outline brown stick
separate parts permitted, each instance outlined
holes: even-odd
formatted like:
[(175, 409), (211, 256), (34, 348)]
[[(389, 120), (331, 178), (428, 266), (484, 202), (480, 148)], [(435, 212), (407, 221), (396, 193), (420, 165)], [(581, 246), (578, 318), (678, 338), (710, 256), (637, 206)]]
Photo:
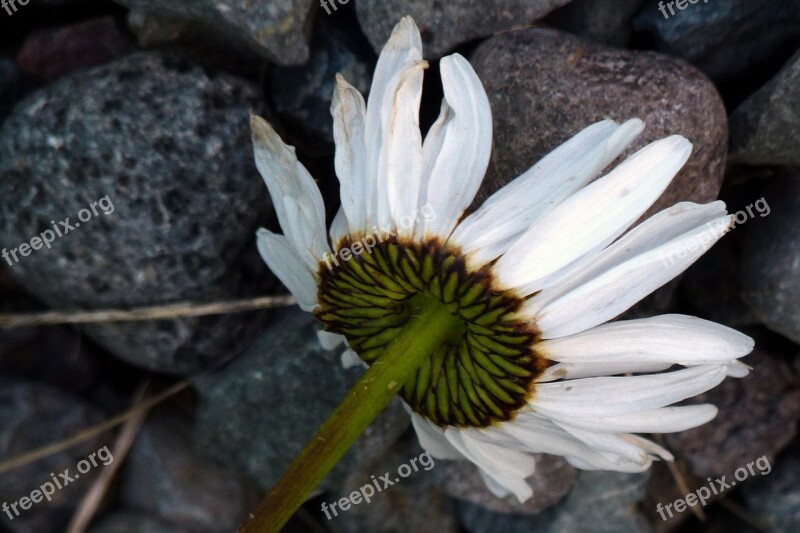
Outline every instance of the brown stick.
[(72, 436), (60, 441), (9, 459), (0, 463), (0, 475), (38, 460), (69, 448), (103, 433), (123, 423), (130, 418), (148, 410), (170, 397), (185, 389), (190, 385), (188, 381), (180, 381), (159, 394), (144, 401), (138, 405), (111, 418), (93, 427), (80, 431)]
[(185, 302), (128, 309), (112, 309), (85, 311), (80, 310), (68, 311), (51, 311), (21, 314), (0, 314), (0, 328), (14, 328), (19, 327), (64, 324), (122, 322), (131, 321), (158, 320), (235, 313), (294, 305), (297, 301), (291, 296), (264, 296), (251, 299), (209, 303)]
[[(67, 533), (84, 533), (98, 510), (113, 480), (116, 473), (122, 465), (148, 412), (142, 410), (129, 417), (121, 429), (114, 444), (111, 463), (102, 470), (86, 493), (68, 525)], [(134, 394), (134, 407), (140, 404), (147, 390), (149, 380), (145, 379)]]

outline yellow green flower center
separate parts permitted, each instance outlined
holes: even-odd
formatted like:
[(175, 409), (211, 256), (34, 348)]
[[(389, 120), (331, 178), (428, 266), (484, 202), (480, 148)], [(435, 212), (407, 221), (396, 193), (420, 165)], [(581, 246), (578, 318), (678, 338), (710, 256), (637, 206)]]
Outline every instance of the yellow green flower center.
[(345, 335), (350, 346), (369, 365), (379, 360), (386, 345), (391, 342), (417, 309), (437, 304), (452, 315), (451, 333), (403, 386), (401, 396), (417, 413), (439, 426), (484, 427), (509, 419), (531, 399), (535, 379), (546, 368), (546, 361), (532, 350), (537, 337), (535, 327), (516, 318), (522, 300), (507, 292), (496, 290), (489, 270), (469, 271), (459, 250), (435, 241), (416, 243), (376, 234), (357, 240), (347, 240), (338, 244), (336, 254), (330, 254), (320, 262), (317, 318), (323, 322), (327, 331)]

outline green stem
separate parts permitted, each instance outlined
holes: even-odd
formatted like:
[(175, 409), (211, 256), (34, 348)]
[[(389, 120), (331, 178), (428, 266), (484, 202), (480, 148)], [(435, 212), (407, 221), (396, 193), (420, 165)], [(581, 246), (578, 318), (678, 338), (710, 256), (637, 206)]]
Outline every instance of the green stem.
[(261, 502), (251, 519), (240, 529), (241, 533), (277, 533), (303, 503), (311, 492), (341, 458), (360, 435), (386, 406), (428, 356), (461, 326), (461, 322), (438, 302), (418, 300), (412, 317), (386, 349), (380, 359), (373, 363), (282, 476)]

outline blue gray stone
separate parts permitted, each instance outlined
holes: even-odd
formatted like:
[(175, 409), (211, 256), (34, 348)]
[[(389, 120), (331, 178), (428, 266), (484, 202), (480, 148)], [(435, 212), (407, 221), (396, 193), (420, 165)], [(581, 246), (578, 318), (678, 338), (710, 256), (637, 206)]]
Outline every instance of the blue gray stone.
[(731, 138), (731, 159), (736, 162), (753, 165), (777, 165), (800, 166), (800, 87), (800, 51), (794, 55), (777, 76), (739, 106), (730, 118)]
[[(93, 69), (77, 72), (33, 93), (17, 105), (0, 130), (0, 248), (19, 248), (66, 218), (73, 229), (52, 241), (52, 248), (28, 249), (28, 256), (2, 260), (16, 280), (45, 304), (60, 309), (142, 306), (181, 301), (220, 301), (262, 294), (273, 279), (256, 252), (254, 230), (269, 218), (270, 205), (265, 186), (253, 163), (249, 129), (249, 111), (264, 111), (258, 87), (230, 75), (211, 73), (177, 56), (149, 52), (135, 54)], [(150, 370), (179, 374), (196, 372), (238, 353), (263, 321), (258, 313), (173, 320), (102, 324), (84, 329), (93, 339), (124, 360)], [(79, 226), (78, 214), (83, 211), (88, 220)], [(88, 210), (93, 201), (96, 215)]]
[(572, 490), (560, 504), (533, 516), (497, 513), (464, 501), (458, 501), (457, 512), (464, 530), (469, 533), (493, 533), (499, 531), (506, 533), (558, 533), (575, 531), (621, 533), (640, 533), (652, 531), (651, 527), (637, 508), (637, 504), (643, 497), (648, 477), (648, 473), (632, 474), (598, 471), (581, 471)]
[(792, 54), (800, 43), (800, 0), (731, 0), (719, 1), (679, 0), (670, 8), (671, 1), (663, 1), (664, 12), (659, 11), (659, 0), (650, 0), (642, 8), (634, 21), (635, 28), (647, 35), (651, 44), (660, 51), (683, 58), (699, 68), (717, 83), (735, 82), (746, 85), (758, 80), (772, 68), (776, 68)]
[(227, 40), (235, 46), (250, 50), (264, 58), (281, 65), (298, 65), (307, 62), (309, 52), (305, 31), (317, 6), (314, 0), (271, 0), (267, 2), (232, 0), (114, 0), (132, 10), (153, 13), (161, 17), (200, 23), (221, 39)]
[(772, 211), (763, 220), (746, 226), (742, 245), (742, 264), (740, 272), (740, 281), (745, 301), (750, 305), (756, 315), (766, 326), (800, 344), (800, 261), (797, 256), (800, 245), (800, 172), (796, 169), (787, 169), (772, 179), (763, 194)]
[(743, 487), (742, 493), (749, 512), (762, 521), (773, 531), (777, 533), (787, 533), (800, 531), (800, 486), (797, 481), (800, 477), (800, 458), (796, 453), (778, 457), (771, 465), (771, 471), (754, 479)]
[[(7, 501), (13, 520), (3, 511), (0, 517), (3, 531), (14, 533), (38, 533), (48, 531), (63, 531), (85, 493), (102, 467), (93, 468), (81, 476), (77, 471), (77, 463), (108, 444), (108, 434), (82, 442), (71, 448), (48, 456), (0, 475), (0, 503)], [(88, 403), (62, 390), (31, 382), (12, 380), (2, 377), (0, 381), (0, 463), (58, 441), (96, 424), (104, 419), (103, 413)], [(33, 491), (52, 481), (52, 474), (66, 484), (60, 490), (55, 486), (50, 500), (44, 498), (38, 503), (27, 502), (29, 507), (26, 511), (18, 503), (24, 497), (30, 498)]]
[(433, 2), (429, 0), (373, 0), (356, 2), (356, 11), (362, 28), (376, 52), (380, 51), (388, 39), (395, 24), (404, 16), (411, 15), (420, 29), (424, 46), (423, 57), (435, 59), (447, 54), (458, 46), (498, 32), (528, 24), (540, 19), (555, 9), (566, 4), (571, 0), (502, 0), (491, 2), (479, 0), (451, 0), (443, 2)]
[(254, 483), (202, 458), (193, 445), (190, 419), (173, 410), (161, 409), (149, 417), (138, 433), (119, 477), (119, 496), (123, 507), (145, 511), (151, 516), (197, 533), (211, 533), (236, 530), (260, 500), (261, 494)]

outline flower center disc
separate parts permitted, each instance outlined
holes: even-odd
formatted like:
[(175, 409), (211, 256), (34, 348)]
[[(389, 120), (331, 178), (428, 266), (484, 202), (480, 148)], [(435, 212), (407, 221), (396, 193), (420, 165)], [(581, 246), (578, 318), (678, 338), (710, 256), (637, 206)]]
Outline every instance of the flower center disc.
[(372, 234), (358, 241), (347, 240), (339, 244), (336, 255), (329, 255), (320, 263), (317, 318), (323, 322), (327, 331), (345, 335), (350, 346), (368, 364), (375, 362), (406, 323), (421, 299), (433, 299), (459, 319), (451, 337), (431, 354), (402, 389), (401, 396), (417, 413), (440, 426), (483, 427), (511, 419), (531, 398), (536, 377), (546, 368), (546, 361), (532, 350), (537, 334), (532, 325), (515, 319), (522, 300), (493, 288), (492, 278), (486, 270), (469, 272), (460, 251), (434, 241), (421, 244)]

